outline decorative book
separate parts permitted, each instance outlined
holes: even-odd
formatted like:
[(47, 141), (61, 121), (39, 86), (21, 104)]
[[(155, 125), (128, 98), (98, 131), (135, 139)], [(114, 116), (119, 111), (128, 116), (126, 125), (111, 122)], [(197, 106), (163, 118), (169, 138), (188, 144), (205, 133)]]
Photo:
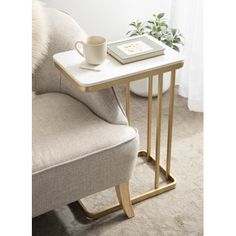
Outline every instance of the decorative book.
[(129, 38), (114, 42), (108, 43), (108, 53), (120, 62), (120, 63), (125, 64), (145, 59), (157, 56), (163, 55), (164, 53), (165, 48), (160, 45), (156, 39), (151, 36), (145, 35), (140, 35), (142, 36), (137, 36)]

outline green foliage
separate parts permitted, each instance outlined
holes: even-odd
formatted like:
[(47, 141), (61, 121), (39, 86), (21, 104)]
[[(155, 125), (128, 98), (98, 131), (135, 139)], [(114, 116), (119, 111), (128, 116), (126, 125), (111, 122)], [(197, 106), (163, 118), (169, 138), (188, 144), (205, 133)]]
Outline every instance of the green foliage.
[(141, 35), (146, 34), (148, 34), (156, 38), (167, 45), (174, 49), (174, 50), (179, 51), (179, 49), (178, 45), (183, 45), (183, 36), (178, 29), (170, 28), (169, 27), (167, 22), (165, 18), (164, 19), (165, 13), (161, 13), (157, 14), (153, 14), (152, 19), (148, 20), (147, 22), (135, 21), (130, 23), (129, 25), (132, 29), (126, 33), (129, 37)]
[(145, 27), (142, 22), (138, 21), (135, 21), (131, 23), (128, 25), (132, 27), (136, 29), (134, 30), (128, 31), (127, 34), (128, 35), (131, 37), (134, 36), (141, 35), (145, 33)]

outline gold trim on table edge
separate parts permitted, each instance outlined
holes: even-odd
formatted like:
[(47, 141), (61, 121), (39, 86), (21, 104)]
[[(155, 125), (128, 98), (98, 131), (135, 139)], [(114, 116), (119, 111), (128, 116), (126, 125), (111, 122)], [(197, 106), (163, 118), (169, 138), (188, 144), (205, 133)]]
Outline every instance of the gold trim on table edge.
[(82, 86), (72, 78), (71, 78), (69, 74), (65, 72), (65, 70), (59, 65), (55, 62), (54, 63), (55, 67), (70, 81), (76, 86), (79, 91), (84, 92), (93, 92), (98, 90), (108, 88), (117, 85), (126, 84), (132, 81), (133, 81), (146, 78), (147, 77), (151, 77), (156, 75), (161, 74), (172, 71), (172, 70), (176, 70), (182, 67), (183, 67), (184, 62), (180, 62), (176, 64), (172, 65), (165, 66), (157, 69), (154, 69), (150, 71), (144, 72), (137, 74), (129, 76), (119, 79), (111, 81), (101, 83), (101, 84), (85, 87)]

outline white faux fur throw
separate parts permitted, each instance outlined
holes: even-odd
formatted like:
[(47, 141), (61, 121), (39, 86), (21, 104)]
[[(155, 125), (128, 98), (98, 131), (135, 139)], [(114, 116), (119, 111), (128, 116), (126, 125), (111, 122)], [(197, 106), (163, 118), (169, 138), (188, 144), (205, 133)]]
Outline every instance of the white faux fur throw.
[(35, 0), (33, 0), (32, 5), (32, 73), (35, 70), (42, 60), (44, 56), (47, 52), (47, 47), (49, 38), (48, 35), (48, 29), (46, 16), (44, 12), (44, 10), (43, 3), (39, 1)]

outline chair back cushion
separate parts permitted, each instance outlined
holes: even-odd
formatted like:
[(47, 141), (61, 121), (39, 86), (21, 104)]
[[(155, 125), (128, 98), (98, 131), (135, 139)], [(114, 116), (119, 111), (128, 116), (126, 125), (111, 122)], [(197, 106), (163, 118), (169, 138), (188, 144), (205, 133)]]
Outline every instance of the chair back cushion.
[(45, 15), (47, 19), (49, 43), (48, 46), (48, 51), (47, 55), (43, 60), (39, 67), (35, 71), (33, 75), (33, 90), (37, 90), (37, 93), (54, 92), (60, 92), (60, 77), (59, 73), (55, 67), (53, 63), (53, 55), (56, 53), (73, 49), (74, 47), (74, 43), (78, 40), (82, 40), (86, 35), (85, 33), (73, 19), (67, 14), (62, 12), (55, 9), (45, 8)]
[(101, 90), (94, 93), (84, 93), (80, 92), (66, 79), (60, 73), (54, 66), (53, 55), (60, 52), (74, 49), (75, 42), (86, 38), (86, 34), (84, 31), (76, 22), (72, 17), (65, 13), (55, 9), (45, 8), (45, 11), (48, 23), (48, 32), (49, 36), (48, 51), (47, 55), (35, 71), (33, 75), (33, 89), (38, 94), (52, 92), (59, 92), (67, 94), (79, 100), (88, 106), (92, 111), (103, 119), (111, 123), (118, 124), (127, 124), (127, 119), (124, 113), (124, 111), (116, 96), (114, 89), (112, 88)]

